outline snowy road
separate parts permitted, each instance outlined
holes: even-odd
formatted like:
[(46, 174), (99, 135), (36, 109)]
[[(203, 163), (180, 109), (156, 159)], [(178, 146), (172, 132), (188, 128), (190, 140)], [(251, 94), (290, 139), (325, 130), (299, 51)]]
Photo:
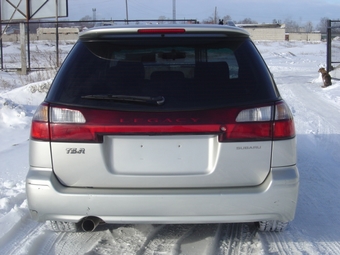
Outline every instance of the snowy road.
[[(28, 89), (21, 88), (8, 92), (0, 92), (1, 107), (0, 112), (0, 138), (2, 142), (0, 148), (0, 254), (69, 254), (139, 254), (173, 254), (325, 254), (340, 254), (340, 97), (340, 81), (333, 80), (333, 85), (325, 89), (321, 89), (321, 81), (317, 72), (319, 66), (325, 64), (326, 45), (322, 43), (280, 42), (257, 42), (258, 46), (273, 74), (283, 97), (288, 103), (294, 113), (298, 142), (298, 164), (301, 180), (296, 218), (284, 233), (259, 233), (253, 224), (161, 225), (100, 225), (94, 233), (55, 233), (48, 230), (45, 225), (32, 221), (28, 213), (24, 188), (24, 180), (28, 167), (27, 153), (28, 145), (29, 121), (32, 115), (32, 107), (37, 105), (42, 96), (30, 93)], [(10, 103), (4, 104), (5, 99), (11, 99)]]

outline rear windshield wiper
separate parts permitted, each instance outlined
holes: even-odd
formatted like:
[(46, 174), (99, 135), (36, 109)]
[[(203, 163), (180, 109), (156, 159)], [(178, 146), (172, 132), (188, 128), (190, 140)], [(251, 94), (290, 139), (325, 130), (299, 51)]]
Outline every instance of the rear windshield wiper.
[(144, 96), (124, 95), (116, 95), (108, 94), (106, 95), (90, 95), (82, 96), (81, 98), (87, 99), (100, 100), (109, 100), (125, 102), (142, 103), (156, 105), (161, 105), (165, 102), (165, 98), (162, 96), (148, 97), (150, 96)]

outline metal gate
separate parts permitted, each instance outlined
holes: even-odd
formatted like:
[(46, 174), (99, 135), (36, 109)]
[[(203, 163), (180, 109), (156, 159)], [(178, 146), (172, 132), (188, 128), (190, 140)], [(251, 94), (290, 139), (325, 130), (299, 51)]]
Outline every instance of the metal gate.
[(328, 20), (327, 25), (327, 70), (328, 72), (336, 68), (332, 65), (334, 64), (340, 64), (340, 20)]

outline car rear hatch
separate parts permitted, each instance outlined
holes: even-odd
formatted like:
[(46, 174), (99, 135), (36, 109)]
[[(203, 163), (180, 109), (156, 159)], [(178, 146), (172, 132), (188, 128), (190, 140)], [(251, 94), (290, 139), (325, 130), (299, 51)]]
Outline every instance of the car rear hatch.
[(261, 57), (245, 32), (235, 28), (193, 26), (189, 28), (168, 27), (164, 29), (112, 28), (95, 30), (84, 34), (69, 55), (54, 81), (46, 99), (35, 115), (32, 126), (32, 139), (50, 141), (54, 173), (65, 186), (105, 188), (188, 188), (256, 186), (264, 181), (270, 170), (272, 140), (285, 139), (294, 136), (292, 121), (288, 108), (281, 102), (271, 76)]

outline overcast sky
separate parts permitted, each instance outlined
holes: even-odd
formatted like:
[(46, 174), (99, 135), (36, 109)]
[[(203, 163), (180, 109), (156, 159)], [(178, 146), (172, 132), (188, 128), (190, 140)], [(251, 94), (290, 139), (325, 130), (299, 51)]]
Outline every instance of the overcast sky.
[[(250, 18), (260, 23), (270, 23), (275, 19), (283, 22), (287, 19), (293, 20), (302, 24), (306, 23), (310, 21), (317, 25), (321, 18), (325, 17), (336, 20), (340, 19), (340, 0), (175, 0), (176, 10), (176, 19), (196, 19), (200, 21), (207, 19), (214, 16), (215, 6), (220, 19), (227, 15), (231, 16), (232, 20), (239, 21), (246, 18)], [(96, 7), (96, 19), (117, 19), (121, 20), (126, 18), (126, 1), (128, 6), (128, 17), (130, 20), (139, 19), (157, 19), (161, 16), (172, 19), (173, 15), (173, 0), (77, 0), (68, 0), (69, 8), (69, 20), (78, 20), (87, 15), (92, 17), (93, 13), (92, 9)]]

